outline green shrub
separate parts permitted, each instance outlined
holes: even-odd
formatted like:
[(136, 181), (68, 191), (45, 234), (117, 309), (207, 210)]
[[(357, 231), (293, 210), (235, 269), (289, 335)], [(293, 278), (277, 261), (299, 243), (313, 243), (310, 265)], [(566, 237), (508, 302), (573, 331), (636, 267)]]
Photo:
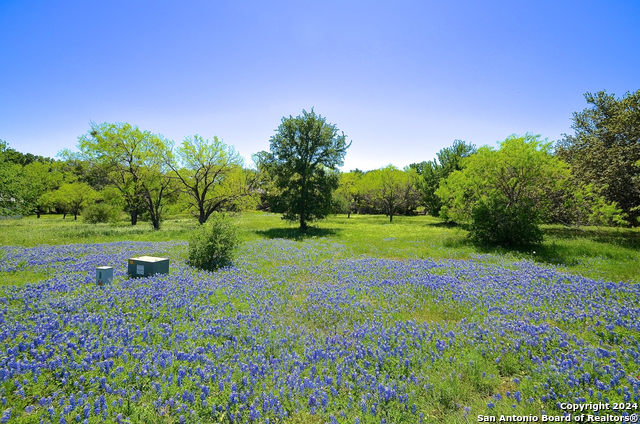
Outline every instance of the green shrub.
[(234, 251), (238, 243), (237, 230), (235, 226), (228, 217), (223, 214), (215, 214), (210, 216), (206, 223), (198, 227), (193, 233), (189, 242), (188, 255), (188, 260), (191, 266), (206, 270), (215, 270), (222, 267), (231, 265), (234, 255)]
[(542, 242), (543, 236), (542, 232), (538, 225), (540, 217), (537, 211), (531, 203), (524, 203), (517, 205), (508, 205), (505, 200), (493, 198), (484, 198), (477, 202), (471, 212), (470, 237), (476, 244), (485, 245), (518, 246), (526, 246)]
[(349, 207), (349, 203), (348, 199), (344, 196), (340, 194), (334, 193), (332, 197), (331, 204), (331, 212), (335, 214), (346, 214), (350, 212)]
[(90, 205), (84, 208), (82, 214), (84, 220), (89, 223), (95, 224), (99, 223), (116, 222), (120, 219), (120, 211), (118, 208), (105, 203), (98, 203)]

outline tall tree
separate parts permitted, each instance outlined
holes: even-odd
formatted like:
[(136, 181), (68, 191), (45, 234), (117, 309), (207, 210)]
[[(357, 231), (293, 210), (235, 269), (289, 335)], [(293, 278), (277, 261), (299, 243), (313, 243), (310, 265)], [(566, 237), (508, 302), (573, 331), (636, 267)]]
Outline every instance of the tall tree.
[(298, 221), (302, 231), (308, 227), (308, 222), (326, 217), (331, 211), (332, 192), (338, 187), (338, 178), (337, 167), (342, 165), (346, 151), (351, 144), (346, 142), (346, 136), (338, 130), (335, 125), (327, 123), (325, 118), (316, 114), (312, 108), (311, 113), (303, 110), (302, 115), (282, 119), (276, 134), (270, 138), (270, 152), (261, 152), (255, 156), (259, 159), (259, 166), (274, 177), (276, 186), (280, 191), (280, 199), (284, 212), (283, 219)]
[(573, 135), (565, 135), (556, 147), (557, 154), (571, 165), (573, 175), (583, 184), (590, 184), (610, 202), (615, 202), (628, 216), (632, 225), (640, 225), (640, 167), (635, 165), (640, 159), (640, 90), (633, 93), (627, 93), (620, 99), (603, 91), (585, 94), (585, 99), (590, 106), (579, 112), (574, 112), (572, 128), (576, 131)]
[(191, 208), (195, 210), (196, 215), (200, 224), (204, 224), (213, 212), (230, 209), (244, 197), (251, 196), (255, 176), (243, 171), (243, 159), (234, 149), (215, 137), (211, 141), (197, 135), (186, 138), (176, 150), (175, 154), (169, 152), (166, 162), (175, 177), (181, 183), (182, 191), (187, 194)]

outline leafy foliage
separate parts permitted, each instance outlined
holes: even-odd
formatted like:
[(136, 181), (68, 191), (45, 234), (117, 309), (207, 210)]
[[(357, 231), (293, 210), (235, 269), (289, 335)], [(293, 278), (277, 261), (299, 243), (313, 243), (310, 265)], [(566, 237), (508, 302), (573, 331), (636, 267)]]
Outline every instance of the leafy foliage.
[(614, 202), (609, 202), (593, 188), (592, 184), (586, 185), (576, 180), (573, 175), (561, 185), (561, 190), (545, 190), (550, 207), (547, 221), (551, 223), (559, 223), (566, 226), (582, 226), (586, 225), (603, 226), (617, 226), (629, 224), (625, 219), (626, 215)]
[(471, 211), (470, 238), (476, 243), (482, 245), (523, 246), (541, 243), (543, 238), (542, 232), (537, 224), (540, 220), (537, 209), (526, 201), (519, 204), (509, 205), (504, 198), (494, 197), (482, 197), (473, 207)]
[(337, 201), (339, 205), (334, 206), (343, 213), (347, 213), (349, 218), (351, 213), (358, 211), (362, 203), (363, 199), (358, 189), (360, 179), (362, 178), (363, 172), (359, 170), (355, 170), (347, 173), (340, 173), (338, 187), (334, 195), (334, 205)]
[(84, 209), (82, 214), (83, 218), (86, 222), (94, 224), (101, 223), (113, 223), (117, 222), (120, 218), (120, 210), (116, 207), (112, 206), (107, 203), (102, 202), (100, 203), (96, 203), (88, 206)]
[(68, 214), (73, 214), (75, 220), (84, 208), (88, 206), (97, 199), (98, 195), (87, 183), (75, 182), (73, 183), (64, 183), (59, 189), (46, 193), (40, 197), (40, 201), (44, 207), (51, 208), (55, 208), (59, 213)]
[(20, 213), (26, 215), (36, 213), (39, 217), (45, 207), (40, 201), (40, 197), (48, 192), (59, 188), (65, 178), (59, 162), (31, 154), (23, 154), (8, 147), (5, 141), (0, 140), (0, 215)]
[(338, 187), (338, 178), (337, 167), (343, 164), (343, 159), (350, 144), (346, 144), (346, 137), (343, 132), (340, 136), (335, 125), (327, 123), (326, 118), (315, 114), (312, 108), (311, 112), (303, 111), (302, 116), (283, 118), (277, 132), (270, 140), (270, 152), (260, 152), (255, 156), (261, 170), (272, 176), (278, 197), (277, 203), (284, 213), (283, 218), (292, 221), (298, 221), (302, 230), (306, 229), (308, 222), (326, 217), (331, 211), (332, 192)]
[(380, 210), (389, 217), (391, 223), (393, 220), (393, 216), (398, 212), (402, 210), (414, 209), (418, 206), (419, 194), (415, 185), (416, 175), (414, 170), (409, 169), (405, 172), (391, 165), (386, 167), (366, 173), (363, 178), (361, 186), (366, 186), (374, 206)]
[(557, 152), (560, 157), (571, 165), (573, 175), (584, 185), (592, 184), (595, 191), (602, 194), (608, 202), (615, 202), (630, 219), (631, 225), (640, 225), (640, 167), (635, 165), (640, 159), (640, 89), (634, 93), (628, 93), (620, 99), (603, 91), (585, 94), (585, 98), (590, 107), (573, 114), (573, 123), (572, 127), (576, 132), (572, 135), (567, 135), (558, 143)]
[[(500, 241), (511, 244), (532, 243), (540, 241), (535, 230), (550, 208), (546, 191), (560, 189), (562, 184), (569, 176), (568, 166), (552, 155), (550, 143), (540, 140), (538, 136), (528, 134), (522, 137), (512, 136), (501, 142), (499, 150), (484, 146), (463, 162), (464, 169), (452, 173), (440, 186), (436, 193), (442, 200), (444, 205), (440, 216), (451, 221), (471, 222), (471, 238), (488, 243), (496, 243)], [(500, 236), (488, 236), (492, 230)], [(528, 227), (519, 229), (522, 224)]]
[(50, 158), (32, 154), (33, 153), (22, 153), (14, 149), (9, 147), (7, 142), (0, 139), (0, 163), (4, 161), (4, 162), (16, 164), (23, 166), (25, 166), (35, 162), (46, 163), (51, 163), (55, 161)]
[(256, 178), (249, 173), (244, 171), (242, 158), (234, 149), (215, 137), (211, 141), (197, 135), (186, 138), (177, 150), (175, 155), (169, 152), (166, 160), (174, 175), (181, 184), (181, 189), (187, 196), (190, 207), (194, 210), (200, 224), (204, 224), (212, 213), (225, 210), (240, 209), (253, 203), (248, 199), (254, 195), (252, 188)]
[(462, 165), (463, 159), (477, 152), (474, 144), (469, 144), (462, 140), (455, 140), (452, 146), (447, 148), (441, 149), (437, 154), (437, 159), (411, 164), (410, 168), (414, 169), (422, 177), (417, 180), (418, 186), (422, 194), (423, 203), (428, 213), (433, 216), (438, 216), (442, 205), (440, 198), (436, 195), (436, 191), (442, 181), (448, 177), (453, 172), (462, 169)]
[(348, 199), (341, 193), (336, 190), (333, 194), (331, 208), (331, 212), (335, 214), (347, 214), (349, 218), (351, 212), (350, 203)]
[(234, 251), (238, 243), (237, 228), (226, 215), (218, 213), (213, 213), (204, 225), (200, 225), (194, 232), (189, 242), (188, 255), (188, 260), (191, 265), (198, 268), (206, 270), (215, 270), (231, 264), (234, 257)]
[(13, 215), (21, 212), (21, 190), (19, 177), (21, 170), (21, 166), (17, 164), (6, 162), (7, 163), (0, 162), (0, 215)]
[(90, 160), (98, 164), (107, 174), (108, 181), (121, 192), (125, 203), (125, 209), (131, 216), (131, 222), (134, 226), (142, 209), (146, 209), (154, 229), (159, 229), (165, 204), (176, 190), (175, 186), (171, 180), (167, 177), (163, 159), (167, 156), (167, 142), (162, 136), (153, 134), (148, 131), (142, 131), (137, 127), (127, 123), (99, 124), (92, 123), (88, 133), (80, 137), (78, 146), (83, 155)]

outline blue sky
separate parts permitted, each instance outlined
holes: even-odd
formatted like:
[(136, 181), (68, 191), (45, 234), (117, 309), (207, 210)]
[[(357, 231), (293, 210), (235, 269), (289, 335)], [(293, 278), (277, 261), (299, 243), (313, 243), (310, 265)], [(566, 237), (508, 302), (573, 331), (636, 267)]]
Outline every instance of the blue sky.
[(619, 95), (640, 89), (640, 1), (543, 1), (316, 1), (85, 1), (0, 0), (0, 137), (16, 150), (53, 157), (63, 148), (75, 149), (78, 136), (87, 132), (90, 122), (127, 122), (179, 142), (187, 135), (218, 136), (248, 159), (255, 152), (269, 149), (269, 139), (283, 118), (313, 108), (353, 140), (342, 169), (375, 169), (391, 163), (399, 167), (435, 157), (436, 152), (459, 138), (478, 145), (492, 145), (512, 134), (536, 133), (555, 141), (570, 130), (572, 112), (585, 109), (584, 93), (603, 90)]

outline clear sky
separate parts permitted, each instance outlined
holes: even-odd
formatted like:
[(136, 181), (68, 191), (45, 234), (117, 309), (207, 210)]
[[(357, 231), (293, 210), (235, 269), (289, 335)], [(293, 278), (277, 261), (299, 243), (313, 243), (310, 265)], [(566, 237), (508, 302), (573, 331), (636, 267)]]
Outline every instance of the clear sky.
[(435, 157), (436, 152), (459, 138), (478, 145), (492, 145), (510, 135), (532, 132), (555, 141), (570, 130), (572, 112), (586, 108), (584, 93), (605, 90), (618, 96), (640, 89), (640, 0), (622, 0), (378, 1), (216, 1), (122, 0), (92, 1), (0, 0), (0, 137), (16, 150), (52, 157), (64, 148), (76, 149), (77, 137), (88, 131), (90, 122), (128, 122), (181, 143), (186, 135), (218, 136), (248, 159), (255, 152), (269, 149), (269, 139), (283, 118), (313, 108), (353, 140), (342, 169), (375, 169), (391, 163), (399, 167)]

